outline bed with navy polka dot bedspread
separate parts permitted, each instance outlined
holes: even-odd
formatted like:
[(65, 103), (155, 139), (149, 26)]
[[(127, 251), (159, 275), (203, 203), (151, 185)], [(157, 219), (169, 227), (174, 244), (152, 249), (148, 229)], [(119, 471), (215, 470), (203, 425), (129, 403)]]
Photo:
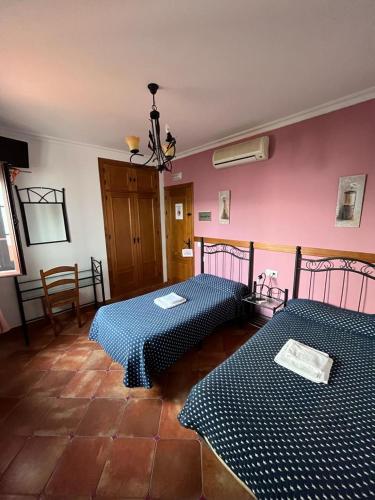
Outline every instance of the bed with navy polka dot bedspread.
[[(249, 292), (247, 286), (237, 282), (208, 274), (202, 274), (181, 283), (132, 299), (101, 307), (95, 316), (89, 334), (89, 338), (98, 342), (110, 356), (124, 367), (124, 384), (128, 387), (152, 387), (151, 373), (159, 372), (167, 368), (177, 361), (182, 355), (196, 345), (218, 325), (234, 318), (239, 314), (242, 296)], [(172, 292), (174, 292), (188, 300), (184, 304), (165, 310), (154, 304), (154, 299)]]
[[(193, 388), (179, 416), (180, 423), (205, 437), (217, 453), (235, 474), (254, 492), (258, 499), (342, 499), (375, 498), (375, 471), (374, 454), (375, 422), (374, 368), (375, 316), (348, 311), (312, 301), (296, 299), (289, 302), (285, 310), (280, 312), (235, 353)], [(273, 358), (290, 337), (329, 354), (334, 360), (328, 385), (314, 383), (276, 364)]]

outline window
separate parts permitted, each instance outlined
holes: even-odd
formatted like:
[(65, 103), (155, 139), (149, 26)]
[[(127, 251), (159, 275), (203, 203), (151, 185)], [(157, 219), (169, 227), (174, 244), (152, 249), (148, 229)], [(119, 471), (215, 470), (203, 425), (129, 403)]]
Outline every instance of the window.
[(9, 276), (14, 276), (22, 274), (23, 260), (12, 213), (13, 204), (12, 201), (12, 194), (10, 191), (10, 183), (7, 178), (8, 172), (7, 168), (0, 163), (0, 277)]

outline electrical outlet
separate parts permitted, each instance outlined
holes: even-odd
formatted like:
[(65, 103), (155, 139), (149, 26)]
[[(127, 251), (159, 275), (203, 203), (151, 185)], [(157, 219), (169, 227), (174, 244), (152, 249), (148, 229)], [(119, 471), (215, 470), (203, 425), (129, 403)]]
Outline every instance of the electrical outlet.
[(271, 269), (267, 269), (265, 270), (265, 274), (268, 278), (269, 277), (276, 279), (278, 276), (278, 271)]

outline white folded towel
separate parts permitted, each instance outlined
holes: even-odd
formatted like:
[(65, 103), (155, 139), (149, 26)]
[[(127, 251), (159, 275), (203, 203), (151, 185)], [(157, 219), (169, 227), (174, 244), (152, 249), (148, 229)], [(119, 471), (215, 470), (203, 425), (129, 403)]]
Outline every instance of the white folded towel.
[(311, 381), (318, 383), (328, 383), (329, 376), (333, 361), (328, 354), (317, 350), (292, 339), (289, 339), (279, 352), (274, 359), (275, 362), (284, 367), (306, 378)]
[(168, 309), (177, 306), (186, 302), (186, 298), (184, 298), (180, 296), (173, 292), (169, 294), (155, 299), (154, 298), (154, 303), (160, 307), (164, 309)]

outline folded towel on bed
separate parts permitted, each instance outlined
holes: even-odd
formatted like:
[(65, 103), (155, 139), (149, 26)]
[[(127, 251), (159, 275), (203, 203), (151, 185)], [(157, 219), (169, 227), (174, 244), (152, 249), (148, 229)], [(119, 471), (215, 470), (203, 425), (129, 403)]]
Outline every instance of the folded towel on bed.
[(169, 294), (155, 299), (154, 298), (154, 303), (160, 307), (164, 309), (168, 309), (177, 306), (186, 302), (186, 299), (180, 296), (173, 292)]
[(329, 376), (333, 361), (328, 354), (317, 350), (292, 339), (289, 339), (279, 352), (274, 359), (275, 362), (284, 367), (306, 378), (311, 381), (318, 383), (328, 383)]

